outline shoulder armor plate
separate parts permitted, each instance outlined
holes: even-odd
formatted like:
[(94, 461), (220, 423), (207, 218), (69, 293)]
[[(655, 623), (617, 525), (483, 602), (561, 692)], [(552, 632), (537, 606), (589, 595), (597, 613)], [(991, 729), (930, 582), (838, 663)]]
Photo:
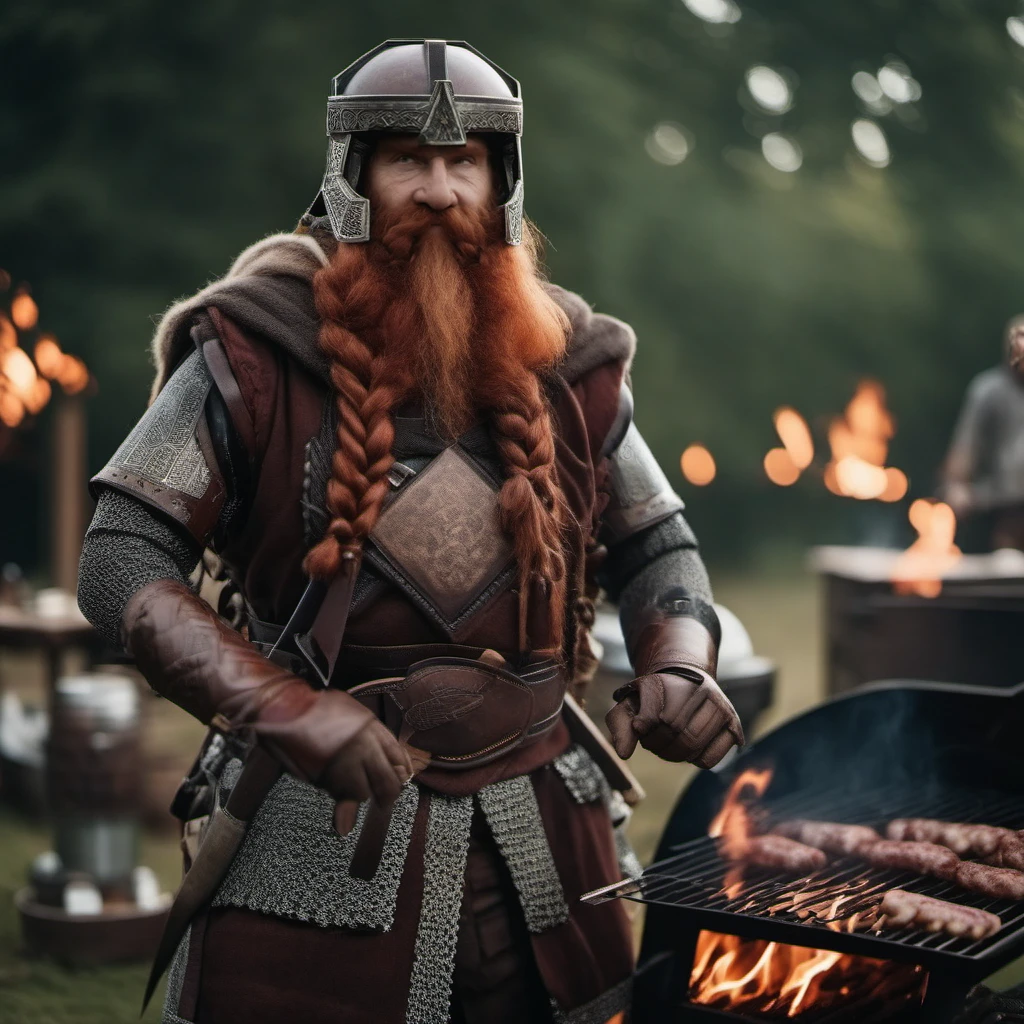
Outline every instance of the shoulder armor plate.
[(197, 541), (205, 542), (214, 528), (225, 499), (225, 487), (213, 452), (208, 429), (203, 413), (211, 384), (211, 376), (200, 354), (194, 351), (182, 363), (102, 471), (93, 478), (92, 483), (109, 486), (129, 494), (162, 511), (184, 525)]
[(611, 498), (603, 516), (605, 540), (609, 543), (615, 543), (664, 520), (685, 506), (675, 492), (634, 423), (630, 423), (621, 442), (609, 457)]

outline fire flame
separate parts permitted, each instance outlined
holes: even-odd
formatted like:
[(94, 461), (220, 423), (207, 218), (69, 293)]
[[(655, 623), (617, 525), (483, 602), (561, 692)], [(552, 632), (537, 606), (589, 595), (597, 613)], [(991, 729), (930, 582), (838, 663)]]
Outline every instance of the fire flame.
[(757, 833), (757, 818), (750, 805), (764, 794), (771, 780), (773, 772), (771, 768), (749, 768), (740, 773), (731, 784), (720, 810), (709, 826), (708, 835), (719, 839), (719, 849), (723, 857), (732, 864), (723, 882), (723, 890), (729, 898), (735, 898), (743, 889), (743, 868), (742, 863), (750, 838)]
[(860, 383), (843, 416), (833, 419), (828, 430), (828, 439), (832, 457), (825, 469), (824, 480), (827, 488), (835, 494), (865, 500), (899, 501), (908, 490), (908, 479), (900, 469), (885, 466), (889, 443), (894, 433), (894, 421), (885, 404), (885, 390), (879, 382), (867, 380)]
[(692, 444), (682, 452), (680, 463), (682, 474), (688, 482), (696, 486), (705, 486), (711, 483), (715, 478), (717, 471), (715, 460), (707, 448), (699, 444)]
[(690, 981), (689, 998), (692, 1003), (753, 1016), (767, 1014), (789, 1018), (822, 1011), (855, 998), (862, 1004), (880, 998), (895, 1008), (909, 1002), (922, 1002), (928, 977), (922, 967), (823, 950), (748, 939), (704, 930), (699, 934)]
[(963, 555), (954, 541), (956, 526), (956, 517), (951, 507), (945, 503), (919, 499), (911, 504), (908, 514), (911, 522), (918, 534), (918, 538), (898, 559), (891, 573), (895, 592), (903, 594), (913, 594), (928, 598), (936, 597), (941, 593), (943, 576)]
[[(24, 348), (19, 347), (19, 333), (33, 330), (38, 325), (39, 313), (37, 305), (25, 286), (21, 286), (11, 301), (9, 317), (0, 312), (0, 424), (12, 428), (18, 426), (27, 415), (35, 415), (45, 407), (52, 395), (51, 381), (58, 383), (66, 394), (73, 395), (84, 391), (90, 383), (90, 373), (82, 360), (63, 352), (54, 338), (48, 334), (39, 336), (34, 349), (34, 363)], [(0, 269), (0, 291), (10, 286), (10, 276)]]

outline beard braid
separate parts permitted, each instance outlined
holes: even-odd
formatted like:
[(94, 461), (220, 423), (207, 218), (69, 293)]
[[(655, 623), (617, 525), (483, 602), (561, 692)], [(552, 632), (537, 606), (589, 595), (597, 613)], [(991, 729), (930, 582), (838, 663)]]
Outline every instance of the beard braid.
[[(398, 402), (418, 394), (438, 431), (454, 440), (482, 415), (489, 419), (507, 477), (498, 495), (501, 526), (513, 543), (519, 574), (519, 645), (559, 654), (564, 627), (566, 580), (563, 534), (568, 515), (557, 477), (551, 417), (538, 374), (556, 363), (565, 349), (569, 320), (543, 289), (538, 272), (535, 235), (526, 223), (522, 247), (507, 246), (502, 238), (503, 218), (500, 209), (481, 215), (456, 207), (439, 213), (417, 205), (393, 214), (375, 203), (373, 239), (365, 246), (342, 245), (314, 281), (314, 296), (323, 321), (319, 342), (330, 359), (339, 412), (338, 448), (327, 493), (331, 521), (325, 539), (307, 555), (307, 564), (328, 578), (336, 572), (343, 551), (359, 547), (376, 522), (386, 491), (394, 432), (392, 413)], [(545, 595), (549, 613), (548, 637), (527, 637), (531, 601)]]

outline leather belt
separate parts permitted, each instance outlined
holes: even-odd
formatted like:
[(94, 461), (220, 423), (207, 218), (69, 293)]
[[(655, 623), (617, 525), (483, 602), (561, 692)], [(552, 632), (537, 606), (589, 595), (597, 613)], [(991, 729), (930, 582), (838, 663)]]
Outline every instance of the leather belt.
[(530, 744), (548, 733), (558, 722), (566, 689), (563, 674), (552, 660), (541, 662), (518, 674), (488, 661), (449, 656), (424, 659), (413, 664), (404, 676), (375, 680), (351, 688), (348, 692), (374, 711), (402, 740), (429, 753), (431, 767), (455, 770), (474, 768), (495, 761), (516, 748)]

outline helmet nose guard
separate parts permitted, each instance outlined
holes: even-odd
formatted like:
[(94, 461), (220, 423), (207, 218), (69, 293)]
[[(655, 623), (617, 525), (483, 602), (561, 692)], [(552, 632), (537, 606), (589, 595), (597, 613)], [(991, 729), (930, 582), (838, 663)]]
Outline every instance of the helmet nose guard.
[(370, 236), (370, 200), (358, 191), (363, 167), (369, 152), (367, 133), (386, 131), (418, 134), (421, 145), (463, 145), (469, 132), (485, 132), (499, 136), (506, 243), (517, 246), (522, 240), (523, 188), (521, 145), (523, 109), (519, 83), (465, 42), (427, 39), (389, 39), (365, 54), (333, 79), (327, 114), (328, 154), (321, 191), (303, 221), (310, 224), (318, 213), (326, 214), (334, 237), (341, 243), (366, 242)]

